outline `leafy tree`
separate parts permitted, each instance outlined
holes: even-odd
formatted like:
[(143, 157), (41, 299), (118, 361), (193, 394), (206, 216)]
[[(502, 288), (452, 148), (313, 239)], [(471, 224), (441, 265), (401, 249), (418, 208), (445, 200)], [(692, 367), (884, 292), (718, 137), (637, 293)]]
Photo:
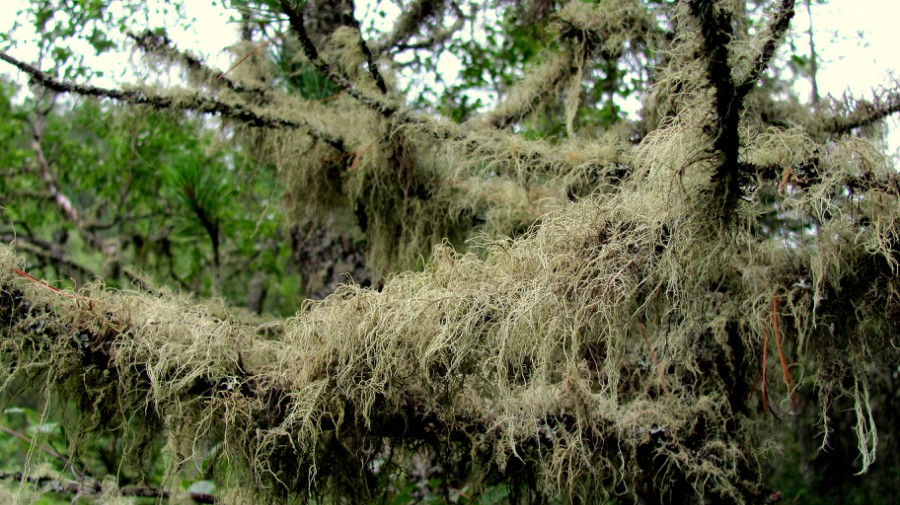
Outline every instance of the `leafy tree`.
[[(762, 502), (804, 486), (821, 486), (842, 499), (893, 498), (876, 482), (898, 478), (895, 420), (900, 319), (900, 188), (895, 171), (866, 136), (898, 107), (897, 89), (882, 89), (869, 101), (819, 98), (810, 110), (785, 82), (806, 67), (773, 65), (796, 10), (795, 1), (472, 2), (411, 1), (390, 32), (365, 29), (349, 1), (237, 0), (231, 3), (242, 33), (232, 69), (214, 69), (152, 27), (126, 35), (150, 60), (183, 69), (189, 88), (148, 85), (106, 88), (81, 81), (93, 73), (57, 62), (48, 71), (0, 51), (0, 59), (29, 76), (34, 93), (18, 104), (5, 89), (0, 135), (11, 177), (2, 180), (7, 246), (0, 246), (0, 314), (3, 392), (18, 405), (10, 432), (53, 451), (73, 478), (62, 491), (244, 503), (257, 501), (392, 502), (433, 499), (456, 502)], [(63, 41), (117, 25), (106, 2), (61, 2), (57, 10), (69, 16), (60, 26), (45, 1), (31, 3), (43, 55), (50, 58)], [(289, 312), (292, 290), (285, 272), (298, 272), (309, 295), (311, 273), (324, 270), (323, 291), (340, 272), (359, 272), (374, 285), (345, 284), (321, 302), (305, 301), (293, 319), (267, 319), (229, 306)], [(467, 64), (461, 82), (418, 92), (400, 89), (397, 74), (434, 72), (441, 51), (454, 53)], [(827, 479), (780, 466), (766, 442), (773, 435)], [(838, 457), (808, 458), (815, 423)], [(875, 475), (848, 492), (843, 464), (855, 458), (853, 471)], [(107, 278), (64, 291), (40, 279)], [(622, 99), (638, 93), (643, 107), (635, 119), (622, 114)], [(469, 93), (487, 89), (502, 98), (490, 111)], [(480, 42), (461, 37), (466, 26), (491, 25)], [(169, 281), (198, 294), (200, 300), (171, 292)], [(800, 429), (800, 441), (790, 438), (789, 414)], [(286, 295), (264, 305), (266, 290)], [(59, 412), (59, 425), (37, 412)]]

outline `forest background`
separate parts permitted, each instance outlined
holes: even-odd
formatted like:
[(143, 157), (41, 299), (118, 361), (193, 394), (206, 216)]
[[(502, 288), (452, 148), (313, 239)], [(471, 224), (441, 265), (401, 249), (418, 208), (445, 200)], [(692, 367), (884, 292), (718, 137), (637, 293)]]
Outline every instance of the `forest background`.
[[(5, 359), (4, 473), (16, 500), (53, 500), (42, 489), (120, 497), (152, 493), (240, 502), (255, 494), (339, 500), (516, 502), (581, 498), (744, 501), (782, 497), (805, 503), (893, 502), (900, 483), (893, 415), (897, 407), (896, 192), (884, 121), (898, 106), (891, 83), (869, 95), (833, 100), (817, 89), (818, 54), (808, 32), (778, 28), (779, 15), (803, 16), (807, 3), (709, 2), (731, 16), (743, 35), (723, 42), (736, 54), (773, 33), (781, 49), (768, 57), (742, 114), (740, 162), (745, 177), (699, 217), (683, 209), (721, 194), (691, 172), (728, 148), (696, 145), (685, 137), (723, 138), (702, 128), (703, 92), (683, 90), (715, 82), (715, 74), (668, 77), (674, 61), (704, 61), (675, 49), (708, 21), (687, 2), (624, 2), (621, 7), (563, 2), (496, 3), (412, 2), (397, 22), (383, 29), (339, 3), (233, 2), (240, 40), (229, 49), (234, 67), (215, 69), (175, 45), (157, 25), (141, 25), (152, 9), (182, 10), (178, 3), (30, 2), (20, 18), (35, 27), (38, 75), (13, 57), (24, 42), (9, 31), (2, 50), (33, 84), (11, 79), (3, 83), (1, 240), (12, 247), (4, 275)], [(351, 408), (336, 415), (321, 391), (302, 401), (258, 386), (268, 372), (242, 362), (255, 359), (228, 347), (287, 341), (299, 363), (325, 363), (312, 384), (328, 383)], [(333, 345), (381, 353), (410, 341), (420, 368), (383, 370), (371, 360), (308, 352), (310, 327), (347, 333)], [(233, 449), (206, 415), (253, 412), (232, 397), (222, 405), (203, 400), (235, 390), (283, 413), (262, 421), (265, 437), (238, 433)], [(733, 267), (741, 275), (697, 272), (697, 263), (720, 264), (696, 252), (699, 243), (742, 244), (741, 226), (775, 259)], [(131, 46), (149, 84), (96, 85), (103, 71), (73, 47), (105, 54)], [(139, 353), (108, 351), (144, 334), (168, 353), (155, 364)], [(389, 382), (405, 373), (444, 392), (424, 407), (419, 392)], [(437, 433), (375, 433), (401, 418), (432, 422)], [(336, 326), (351, 299), (375, 307), (354, 329)], [(445, 83), (438, 68), (441, 51), (463, 62), (459, 78)], [(743, 369), (743, 378), (700, 379), (704, 368)], [(602, 242), (593, 259), (564, 245), (588, 238)], [(92, 319), (98, 310), (127, 316), (102, 332)], [(254, 337), (223, 345), (223, 321)], [(346, 288), (319, 308), (303, 299), (322, 299), (350, 280), (371, 291)], [(197, 331), (171, 327), (180, 309), (196, 318)], [(497, 358), (508, 371), (478, 371), (473, 359)], [(444, 124), (497, 131), (475, 140)], [(528, 283), (555, 270), (550, 294)], [(305, 413), (314, 429), (299, 424), (297, 404), (321, 401)], [(497, 262), (496, 256), (522, 255), (523, 271)], [(296, 13), (305, 10), (306, 39), (295, 40)], [(591, 409), (622, 409), (596, 427)], [(692, 416), (723, 424), (723, 431), (682, 422)], [(661, 208), (652, 200), (683, 191), (695, 199), (689, 204), (669, 196)], [(300, 453), (273, 449), (287, 432)], [(235, 484), (244, 471), (254, 477), (250, 490)], [(132, 417), (153, 405), (148, 427)], [(484, 420), (498, 414), (504, 427), (485, 429)], [(597, 210), (602, 194), (623, 199)], [(336, 475), (356, 464), (361, 477)], [(322, 428), (323, 418), (352, 427)], [(846, 215), (850, 231), (831, 229)], [(488, 389), (466, 382), (482, 374)], [(147, 311), (148, 321), (134, 322), (134, 311)], [(839, 237), (823, 245), (822, 228)], [(730, 469), (721, 474), (709, 467), (724, 461)], [(583, 385), (591, 398), (568, 394)], [(421, 323), (425, 337), (404, 328)], [(622, 331), (597, 330), (600, 320)], [(151, 298), (115, 298), (135, 291)], [(620, 262), (647, 254), (639, 265)], [(411, 303), (424, 297), (439, 308)], [(485, 282), (502, 283), (492, 296)], [(734, 308), (717, 300), (735, 295)], [(665, 219), (647, 216), (668, 207)], [(675, 222), (692, 233), (672, 233)]]

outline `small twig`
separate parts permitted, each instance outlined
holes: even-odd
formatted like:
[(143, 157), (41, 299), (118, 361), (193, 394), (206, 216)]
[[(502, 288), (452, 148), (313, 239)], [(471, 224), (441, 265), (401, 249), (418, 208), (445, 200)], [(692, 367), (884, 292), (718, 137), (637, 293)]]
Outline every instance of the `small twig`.
[(77, 272), (86, 278), (91, 279), (99, 277), (94, 271), (85, 266), (80, 264), (65, 256), (59, 248), (48, 242), (28, 236), (9, 234), (4, 234), (0, 236), (0, 242), (11, 244), (16, 243), (16, 249), (32, 254), (49, 263), (54, 264), (57, 268), (64, 267), (73, 271)]
[(793, 379), (788, 367), (783, 351), (779, 334), (778, 321), (778, 314), (777, 297), (773, 296), (772, 300), (773, 312), (773, 324), (776, 343), (785, 383), (790, 397), (793, 410), (797, 411), (798, 402), (794, 386)]
[(157, 296), (161, 295), (159, 291), (154, 288), (149, 281), (132, 269), (125, 267), (127, 268), (123, 268), (123, 275), (136, 287), (141, 290)]
[(70, 463), (69, 458), (61, 454), (53, 449), (42, 444), (37, 443), (34, 439), (12, 429), (2, 425), (0, 425), (0, 431), (17, 438), (32, 446), (39, 448), (43, 452), (66, 465)]
[(39, 285), (50, 290), (59, 295), (68, 298), (72, 299), (76, 299), (76, 295), (59, 289), (52, 286), (48, 283), (29, 274), (17, 268), (13, 267), (12, 270), (15, 274), (23, 278)]
[(651, 358), (659, 376), (660, 384), (667, 397), (671, 397), (663, 371), (659, 365), (656, 354), (647, 337), (645, 327), (642, 323), (638, 322), (637, 326), (644, 342), (649, 350)]
[(806, 9), (809, 23), (807, 31), (810, 51), (809, 68), (808, 75), (812, 89), (810, 94), (813, 110), (817, 109), (820, 99), (817, 79), (818, 69), (818, 57), (815, 45), (814, 38), (813, 16), (811, 6), (813, 0), (806, 0)]
[(347, 170), (347, 172), (351, 172), (357, 165), (365, 152), (372, 145), (370, 144), (355, 152), (353, 159), (351, 164)]
[[(275, 40), (277, 40), (277, 37), (263, 42), (243, 56), (235, 63), (224, 72), (220, 73), (215, 80), (218, 81), (222, 80), (233, 70), (239, 66), (248, 59), (266, 47), (270, 44)], [(226, 81), (231, 82), (226, 79)]]
[(121, 192), (116, 208), (113, 214), (112, 223), (115, 224), (119, 222), (123, 210), (128, 199), (128, 196), (131, 191), (135, 178), (133, 169), (129, 167), (129, 174), (126, 185)]
[(41, 486), (47, 486), (51, 491), (59, 493), (75, 494), (89, 493), (94, 490), (88, 488), (99, 488), (99, 484), (88, 484), (46, 476), (34, 476), (26, 475), (21, 472), (0, 472), (0, 479), (10, 480), (14, 480), (18, 482), (27, 482), (34, 485)]
[(768, 403), (767, 384), (767, 344), (769, 337), (768, 328), (765, 328), (762, 354), (761, 375), (761, 393), (763, 405), (763, 410), (772, 412), (774, 416), (774, 411), (772, 411)]
[[(396, 43), (392, 45), (396, 52), (400, 52), (410, 50), (416, 50), (431, 49), (444, 43), (452, 37), (457, 32), (464, 27), (466, 19), (464, 15), (460, 15), (454, 23), (454, 24), (444, 30), (435, 33), (427, 39), (418, 42), (410, 43)], [(390, 46), (386, 46), (381, 49), (382, 52)]]

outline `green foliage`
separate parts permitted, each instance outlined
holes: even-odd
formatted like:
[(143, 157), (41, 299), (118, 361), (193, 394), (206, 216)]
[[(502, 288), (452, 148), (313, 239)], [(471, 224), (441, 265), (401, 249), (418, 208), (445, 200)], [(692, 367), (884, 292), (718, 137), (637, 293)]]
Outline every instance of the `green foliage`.
[(51, 71), (67, 78), (86, 78), (103, 76), (103, 70), (94, 68), (84, 63), (83, 56), (71, 48), (87, 46), (97, 55), (122, 48), (122, 34), (139, 19), (147, 17), (152, 12), (165, 16), (173, 14), (185, 23), (181, 3), (164, 0), (153, 4), (140, 0), (114, 1), (108, 0), (68, 0), (58, 1), (37, 0), (25, 3), (25, 7), (16, 13), (17, 18), (28, 20), (9, 33), (0, 33), (0, 41), (12, 47), (27, 43), (38, 50), (41, 58), (53, 63)]
[[(270, 273), (282, 270), (290, 255), (286, 246), (275, 246), (271, 239), (286, 233), (279, 225), (280, 211), (275, 205), (280, 196), (275, 182), (245, 169), (252, 161), (238, 149), (228, 147), (198, 119), (165, 112), (124, 109), (90, 100), (73, 104), (58, 104), (47, 118), (42, 144), (61, 191), (82, 209), (78, 224), (69, 221), (49, 200), (32, 198), (47, 189), (28, 145), (26, 114), (28, 104), (17, 104), (8, 96), (5, 102), (2, 137), (5, 166), (18, 170), (18, 176), (3, 179), (5, 225), (2, 229), (8, 236), (17, 235), (20, 241), (48, 243), (66, 239), (80, 245), (70, 250), (71, 259), (85, 268), (78, 273), (46, 257), (37, 257), (29, 269), (33, 274), (83, 283), (102, 273), (110, 286), (129, 286), (135, 273), (153, 286), (174, 280), (180, 287), (202, 296), (224, 296), (239, 306), (251, 274), (248, 265)], [(292, 313), (300, 290), (295, 278), (278, 279), (274, 274), (266, 279), (272, 291), (283, 295), (269, 298), (268, 311)], [(107, 244), (103, 250), (87, 244), (87, 236)], [(229, 258), (216, 270), (217, 255)]]

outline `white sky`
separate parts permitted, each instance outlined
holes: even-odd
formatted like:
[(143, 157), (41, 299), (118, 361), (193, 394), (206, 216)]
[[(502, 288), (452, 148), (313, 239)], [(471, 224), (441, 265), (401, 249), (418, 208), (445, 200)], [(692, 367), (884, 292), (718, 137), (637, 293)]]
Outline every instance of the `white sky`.
[[(900, 17), (900, 0), (830, 0), (826, 6), (813, 6), (813, 21), (816, 32), (816, 45), (820, 58), (818, 83), (821, 95), (831, 94), (837, 96), (849, 91), (856, 96), (868, 97), (873, 86), (891, 83), (891, 72), (900, 71), (900, 52), (897, 22)], [(227, 69), (231, 57), (223, 50), (236, 39), (235, 27), (227, 23), (229, 14), (219, 7), (212, 7), (210, 0), (185, 1), (187, 15), (198, 20), (188, 31), (173, 26), (168, 30), (177, 47), (197, 52), (215, 66)], [(125, 71), (126, 76), (132, 72), (127, 55), (107, 55), (97, 59), (88, 57), (85, 62), (94, 67), (111, 68), (98, 84), (110, 86), (114, 84), (113, 78)], [(400, 12), (388, 1), (374, 2), (357, 1), (359, 15), (371, 21), (378, 10), (386, 11), (389, 20)], [(16, 11), (26, 4), (26, 0), (0, 0), (0, 31), (7, 31), (13, 23)], [(808, 21), (804, 0), (799, 0), (793, 27), (805, 31)], [(26, 43), (10, 52), (11, 54), (29, 62), (35, 59), (34, 51), (29, 51)], [(897, 152), (900, 147), (900, 128), (894, 118), (890, 142), (892, 151)], [(453, 68), (452, 61), (442, 73), (446, 81), (451, 81), (459, 68)], [(806, 96), (809, 88), (806, 82), (797, 82), (802, 96)], [(90, 54), (90, 47), (72, 47), (73, 51)], [(4, 64), (0, 68), (0, 72), (11, 73), (11, 69)], [(804, 51), (806, 45), (798, 47), (799, 53)], [(150, 22), (161, 24), (159, 19)]]

